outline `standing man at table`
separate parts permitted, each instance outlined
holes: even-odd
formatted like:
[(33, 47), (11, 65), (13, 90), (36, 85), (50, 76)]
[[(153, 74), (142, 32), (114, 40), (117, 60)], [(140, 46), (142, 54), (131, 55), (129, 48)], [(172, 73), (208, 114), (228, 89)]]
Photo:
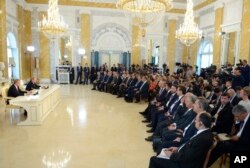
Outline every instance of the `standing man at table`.
[(39, 89), (41, 86), (37, 84), (37, 78), (36, 77), (32, 77), (29, 83), (27, 84), (26, 89), (28, 91), (30, 91), (34, 89)]
[(82, 67), (80, 63), (79, 63), (76, 70), (77, 70), (77, 76), (75, 84), (78, 84), (78, 80), (79, 80), (79, 84), (83, 83), (82, 82)]

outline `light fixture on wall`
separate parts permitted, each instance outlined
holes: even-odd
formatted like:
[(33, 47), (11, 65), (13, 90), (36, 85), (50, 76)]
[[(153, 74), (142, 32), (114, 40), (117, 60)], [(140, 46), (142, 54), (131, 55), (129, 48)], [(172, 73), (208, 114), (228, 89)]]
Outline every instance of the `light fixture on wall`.
[(197, 24), (194, 20), (193, 9), (193, 4), (192, 0), (187, 0), (187, 9), (185, 15), (184, 22), (176, 32), (176, 38), (180, 40), (181, 42), (187, 46), (189, 46), (193, 44), (197, 39), (201, 38), (202, 34), (202, 32), (199, 28)]
[(68, 28), (68, 26), (64, 21), (63, 17), (59, 14), (58, 1), (59, 0), (49, 0), (48, 4), (49, 6), (47, 13), (47, 19), (43, 14), (43, 18), (42, 20), (38, 22), (38, 29), (44, 33), (47, 38), (51, 39), (55, 39), (60, 37), (66, 33)]
[(79, 48), (78, 50), (78, 54), (81, 55), (85, 55), (86, 51), (84, 48)]
[(220, 34), (218, 35), (222, 36), (226, 34), (226, 32), (222, 32), (224, 31), (218, 33)]
[(32, 46), (27, 46), (27, 51), (30, 52), (34, 52), (35, 51), (35, 47), (31, 45)]
[(125, 14), (126, 15), (133, 18), (134, 22), (133, 23), (138, 25), (141, 27), (145, 27), (156, 22), (161, 20), (165, 13), (167, 11), (173, 8), (173, 4), (172, 0), (118, 0), (116, 5), (117, 7), (118, 8), (123, 10)]

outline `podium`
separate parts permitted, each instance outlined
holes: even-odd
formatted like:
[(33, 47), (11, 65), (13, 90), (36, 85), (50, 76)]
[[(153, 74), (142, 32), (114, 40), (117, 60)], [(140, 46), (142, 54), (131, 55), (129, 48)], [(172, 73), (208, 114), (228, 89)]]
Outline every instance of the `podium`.
[(70, 72), (71, 66), (67, 65), (62, 65), (57, 67), (57, 71), (58, 79), (57, 77), (58, 81), (58, 84), (69, 84), (70, 82), (70, 74), (69, 76)]

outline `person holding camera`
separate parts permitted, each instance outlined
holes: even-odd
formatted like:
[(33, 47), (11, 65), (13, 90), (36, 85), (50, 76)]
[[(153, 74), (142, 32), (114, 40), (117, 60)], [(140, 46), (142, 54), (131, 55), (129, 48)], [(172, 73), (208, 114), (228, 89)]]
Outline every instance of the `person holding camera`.
[(233, 74), (234, 72), (232, 79), (232, 86), (235, 90), (237, 86), (239, 86), (244, 87), (245, 85), (245, 80), (241, 73), (241, 71), (240, 67), (237, 67), (235, 68)]

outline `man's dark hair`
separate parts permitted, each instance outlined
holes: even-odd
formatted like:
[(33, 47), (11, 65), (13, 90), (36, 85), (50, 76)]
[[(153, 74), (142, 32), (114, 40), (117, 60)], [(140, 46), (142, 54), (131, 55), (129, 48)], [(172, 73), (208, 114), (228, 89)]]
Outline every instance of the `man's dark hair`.
[(227, 93), (223, 93), (222, 92), (221, 97), (223, 96), (224, 98), (225, 96), (229, 98), (230, 98), (230, 94), (226, 92)]
[(208, 113), (202, 113), (199, 115), (199, 119), (203, 124), (206, 128), (210, 128), (212, 124), (212, 118), (210, 114)]

